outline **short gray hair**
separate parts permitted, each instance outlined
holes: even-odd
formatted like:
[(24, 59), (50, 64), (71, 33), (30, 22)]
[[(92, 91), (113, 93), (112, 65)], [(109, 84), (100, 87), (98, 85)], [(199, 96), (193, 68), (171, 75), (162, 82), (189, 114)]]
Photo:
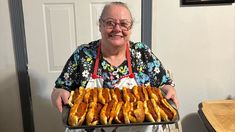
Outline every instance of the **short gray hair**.
[(131, 17), (132, 24), (133, 22), (133, 18), (130, 10), (126, 3), (120, 2), (111, 2), (107, 4), (106, 4), (103, 9), (101, 14), (100, 19), (102, 19), (104, 15), (106, 10), (113, 5), (118, 5), (123, 7), (127, 9), (128, 10)]

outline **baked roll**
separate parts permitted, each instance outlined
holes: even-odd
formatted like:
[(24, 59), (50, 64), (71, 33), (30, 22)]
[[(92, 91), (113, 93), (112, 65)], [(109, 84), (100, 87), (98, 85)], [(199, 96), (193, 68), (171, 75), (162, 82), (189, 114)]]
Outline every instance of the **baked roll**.
[(116, 109), (118, 102), (114, 100), (111, 100), (111, 101), (105, 104), (104, 105), (102, 109), (101, 108), (100, 116), (100, 120), (101, 124), (105, 125), (110, 124), (112, 124), (112, 122), (114, 118), (116, 115)]
[(97, 88), (94, 88), (90, 89), (92, 88), (88, 88), (87, 87), (86, 92), (84, 96), (84, 102), (88, 103), (93, 102), (97, 102), (98, 98), (97, 100), (98, 95), (98, 91)]
[(173, 108), (163, 96), (160, 88), (152, 87), (148, 87), (147, 90), (151, 98), (155, 100), (157, 104), (160, 108), (160, 113), (162, 120), (167, 121), (173, 120), (176, 119), (177, 115), (177, 110), (176, 112), (175, 108)]
[(144, 102), (145, 112), (146, 120), (152, 122), (160, 122), (161, 120), (161, 118), (159, 106), (158, 107), (154, 99), (150, 99)]
[(124, 86), (122, 90), (123, 92), (123, 98), (125, 102), (136, 102), (136, 99), (132, 91), (133, 90), (125, 87)]
[(131, 109), (129, 113), (129, 118), (130, 122), (135, 123), (139, 123), (143, 122), (145, 118), (144, 103), (142, 101), (138, 101), (136, 102), (132, 102), (131, 105)]
[(100, 119), (100, 118), (99, 114), (103, 106), (102, 104), (95, 102), (90, 102), (88, 110), (86, 117), (86, 124), (89, 125), (93, 126), (98, 124)]
[(99, 102), (104, 105), (104, 104), (109, 102), (111, 99), (110, 90), (107, 88), (98, 88), (98, 102)]
[(85, 119), (88, 107), (88, 104), (83, 102), (79, 103), (76, 103), (71, 107), (69, 116), (68, 120), (68, 124), (71, 126), (81, 126), (83, 123)]
[(118, 102), (123, 102), (123, 96), (122, 98), (123, 94), (122, 91), (118, 88), (113, 88), (115, 89), (111, 89), (111, 93), (112, 99)]
[(68, 104), (70, 105), (71, 108), (73, 105), (74, 104), (78, 104), (82, 102), (83, 101), (83, 97), (84, 97), (86, 91), (85, 90), (83, 87), (78, 87), (80, 88), (76, 88), (75, 91), (71, 91), (70, 94), (70, 96), (68, 100)]
[(145, 100), (144, 94), (142, 90), (142, 87), (140, 86), (134, 86), (133, 89), (133, 93), (135, 96), (137, 101), (141, 101), (144, 102)]
[(114, 119), (115, 122), (120, 124), (124, 124), (125, 123), (124, 119), (123, 108), (124, 110), (123, 106), (124, 108), (124, 102), (118, 102), (117, 105), (115, 112), (116, 112), (116, 115)]

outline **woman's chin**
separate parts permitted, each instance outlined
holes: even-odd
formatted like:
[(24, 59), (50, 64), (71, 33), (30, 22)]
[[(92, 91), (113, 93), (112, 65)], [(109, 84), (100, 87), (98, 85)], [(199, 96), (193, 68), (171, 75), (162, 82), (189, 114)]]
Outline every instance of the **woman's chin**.
[(121, 46), (125, 44), (125, 42), (123, 38), (119, 39), (110, 39), (109, 43), (110, 41), (110, 45), (111, 44), (114, 46)]

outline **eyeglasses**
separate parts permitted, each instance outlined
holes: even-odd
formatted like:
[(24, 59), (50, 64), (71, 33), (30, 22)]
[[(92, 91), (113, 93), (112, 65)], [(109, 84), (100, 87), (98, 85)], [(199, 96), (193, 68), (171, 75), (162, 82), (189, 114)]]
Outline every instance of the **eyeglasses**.
[(105, 28), (110, 29), (114, 29), (116, 25), (119, 25), (120, 27), (123, 31), (127, 31), (131, 29), (132, 27), (132, 23), (133, 25), (132, 21), (125, 19), (119, 20), (119, 24), (116, 19), (109, 18), (104, 20), (104, 18), (103, 20), (101, 17), (100, 22), (101, 20)]

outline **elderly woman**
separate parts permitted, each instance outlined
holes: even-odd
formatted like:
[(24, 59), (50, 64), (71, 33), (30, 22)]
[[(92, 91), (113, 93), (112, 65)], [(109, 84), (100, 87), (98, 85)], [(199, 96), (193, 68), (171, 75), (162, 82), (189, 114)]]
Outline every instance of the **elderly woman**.
[[(59, 111), (62, 112), (62, 105), (68, 103), (68, 99), (70, 95), (70, 91), (81, 86), (85, 88), (103, 87), (112, 89), (116, 87), (120, 88), (125, 87), (131, 88), (136, 85), (149, 85), (157, 87), (162, 86), (162, 90), (166, 92), (166, 98), (171, 99), (175, 102), (176, 106), (178, 106), (178, 101), (176, 97), (176, 93), (173, 82), (159, 60), (150, 50), (147, 46), (140, 42), (134, 43), (130, 41), (131, 30), (133, 25), (133, 19), (130, 11), (126, 4), (121, 2), (111, 2), (105, 6), (99, 20), (99, 28), (102, 38), (99, 40), (95, 41), (79, 46), (68, 60), (61, 74), (55, 82), (55, 87), (52, 93), (52, 102)], [(142, 126), (140, 127), (121, 127), (117, 129), (128, 131), (128, 130), (135, 131), (147, 131), (154, 128), (152, 127), (147, 128)]]

